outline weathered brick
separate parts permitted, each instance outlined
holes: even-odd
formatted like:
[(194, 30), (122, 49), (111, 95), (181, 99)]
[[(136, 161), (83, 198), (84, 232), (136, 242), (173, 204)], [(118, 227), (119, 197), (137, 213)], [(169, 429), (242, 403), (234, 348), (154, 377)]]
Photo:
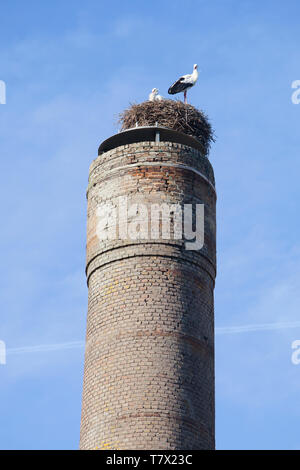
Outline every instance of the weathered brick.
[[(91, 165), (88, 188), (87, 263), (86, 269), (89, 292), (80, 449), (214, 449), (214, 317), (213, 294), (216, 271), (216, 240), (215, 209), (216, 199), (213, 170), (207, 158), (202, 156), (198, 150), (179, 144), (167, 142), (141, 142), (115, 148), (99, 156)], [(98, 221), (97, 208), (103, 202), (116, 204), (119, 196), (127, 196), (130, 202), (181, 204), (205, 204), (205, 246), (199, 251), (184, 250), (184, 240), (167, 239), (127, 240), (99, 240), (96, 231)]]

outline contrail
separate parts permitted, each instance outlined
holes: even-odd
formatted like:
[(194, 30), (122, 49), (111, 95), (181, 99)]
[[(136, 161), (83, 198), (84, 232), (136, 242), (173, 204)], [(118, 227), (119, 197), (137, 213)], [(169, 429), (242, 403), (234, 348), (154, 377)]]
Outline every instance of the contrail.
[[(300, 321), (295, 321), (293, 322), (280, 322), (276, 323), (256, 324), (243, 325), (239, 326), (217, 327), (216, 330), (216, 335), (226, 335), (242, 333), (272, 330), (295, 328), (300, 328)], [(73, 341), (64, 343), (46, 344), (33, 346), (13, 348), (8, 348), (5, 353), (8, 355), (30, 353), (42, 352), (46, 352), (57, 351), (67, 349), (83, 348), (86, 342), (82, 341)]]
[(80, 348), (84, 347), (84, 341), (74, 341), (70, 342), (52, 344), (48, 344), (32, 346), (15, 348), (8, 348), (6, 351), (7, 354), (21, 354), (26, 353), (45, 352), (61, 350), (65, 349), (69, 349)]
[(216, 328), (216, 335), (233, 334), (239, 333), (250, 332), (269, 330), (285, 329), (292, 328), (296, 328), (300, 327), (300, 321), (296, 321), (292, 322), (281, 322), (275, 323), (257, 324), (253, 324), (238, 326), (220, 327)]

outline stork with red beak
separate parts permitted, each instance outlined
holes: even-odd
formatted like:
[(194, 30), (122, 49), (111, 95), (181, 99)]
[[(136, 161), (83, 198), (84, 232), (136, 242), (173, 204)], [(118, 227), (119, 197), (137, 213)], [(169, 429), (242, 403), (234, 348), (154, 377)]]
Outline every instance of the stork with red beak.
[(180, 77), (168, 90), (168, 93), (173, 95), (182, 92), (184, 92), (184, 101), (186, 105), (187, 103), (187, 90), (194, 86), (198, 78), (198, 68), (197, 64), (194, 64), (193, 70), (192, 74), (188, 74)]

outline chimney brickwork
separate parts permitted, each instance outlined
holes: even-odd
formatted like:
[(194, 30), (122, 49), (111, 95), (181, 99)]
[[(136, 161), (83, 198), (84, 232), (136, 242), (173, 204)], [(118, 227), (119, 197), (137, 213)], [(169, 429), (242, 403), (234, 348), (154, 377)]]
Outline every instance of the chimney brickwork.
[[(216, 197), (213, 169), (208, 159), (198, 150), (189, 146), (173, 142), (140, 142), (119, 146), (100, 155), (91, 164), (87, 197), (88, 202), (87, 253), (88, 310), (80, 449), (139, 449), (189, 450), (214, 448), (214, 286), (216, 271)], [(204, 247), (200, 250), (186, 250), (182, 240), (168, 239), (116, 239), (100, 240), (97, 231), (99, 220), (98, 206), (102, 204), (117, 206), (120, 197), (127, 198), (128, 205), (141, 202), (145, 204), (204, 204)]]

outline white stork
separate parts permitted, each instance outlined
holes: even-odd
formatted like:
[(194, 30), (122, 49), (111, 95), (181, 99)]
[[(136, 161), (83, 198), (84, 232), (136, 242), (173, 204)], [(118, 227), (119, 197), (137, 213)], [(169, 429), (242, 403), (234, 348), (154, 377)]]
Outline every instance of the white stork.
[(163, 100), (162, 96), (158, 94), (158, 90), (157, 88), (153, 88), (150, 94), (149, 95), (149, 101), (159, 101)]
[(193, 67), (193, 72), (192, 74), (188, 74), (181, 77), (168, 89), (168, 93), (171, 94), (176, 94), (182, 92), (184, 92), (184, 101), (186, 105), (187, 103), (187, 90), (194, 86), (198, 78), (198, 71), (197, 69), (198, 67), (196, 63)]

